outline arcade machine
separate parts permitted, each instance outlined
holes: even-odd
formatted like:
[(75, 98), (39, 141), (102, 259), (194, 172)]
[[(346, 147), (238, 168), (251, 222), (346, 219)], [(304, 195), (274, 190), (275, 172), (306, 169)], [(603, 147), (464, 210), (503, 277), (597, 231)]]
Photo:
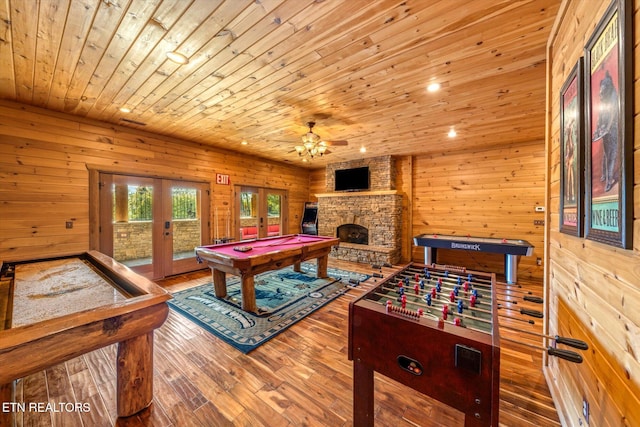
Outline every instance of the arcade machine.
[(318, 235), (318, 202), (305, 202), (304, 211), (301, 225), (301, 229), (303, 234), (314, 235)]

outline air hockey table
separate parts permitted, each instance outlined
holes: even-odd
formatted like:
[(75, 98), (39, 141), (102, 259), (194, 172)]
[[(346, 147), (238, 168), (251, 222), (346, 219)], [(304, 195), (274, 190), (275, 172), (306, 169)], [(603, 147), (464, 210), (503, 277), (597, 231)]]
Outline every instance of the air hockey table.
[[(168, 315), (167, 301), (172, 297), (159, 286), (100, 252), (90, 251), (84, 253), (45, 259), (0, 263), (0, 404), (12, 401), (13, 381), (103, 347), (117, 343), (117, 376), (116, 385), (117, 413), (119, 417), (131, 416), (146, 408), (153, 399), (153, 331), (164, 323)], [(13, 413), (2, 411), (0, 415), (0, 425), (11, 425)]]
[(300, 271), (300, 262), (311, 259), (317, 259), (317, 278), (327, 278), (328, 256), (332, 247), (339, 245), (339, 239), (331, 237), (301, 234), (295, 234), (223, 244), (204, 246), (200, 246), (195, 249), (197, 259), (201, 262), (206, 262), (212, 271), (215, 296), (221, 298), (227, 297), (226, 273), (241, 276), (241, 306), (244, 311), (257, 312), (258, 308), (256, 304), (254, 276), (267, 271), (280, 269), (294, 264), (294, 271)]
[(424, 263), (427, 265), (437, 262), (437, 249), (441, 248), (445, 249), (462, 250), (503, 254), (504, 256), (504, 272), (507, 283), (512, 284), (517, 282), (517, 268), (518, 256), (531, 256), (535, 247), (525, 240), (517, 239), (506, 239), (435, 234), (422, 234), (414, 237), (414, 245), (424, 247)]

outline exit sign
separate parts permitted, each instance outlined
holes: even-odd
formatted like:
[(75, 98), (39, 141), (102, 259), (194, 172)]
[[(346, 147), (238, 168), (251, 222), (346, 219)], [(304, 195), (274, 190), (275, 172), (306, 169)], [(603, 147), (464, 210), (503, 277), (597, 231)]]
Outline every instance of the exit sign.
[(229, 185), (229, 175), (223, 174), (216, 174), (216, 184)]

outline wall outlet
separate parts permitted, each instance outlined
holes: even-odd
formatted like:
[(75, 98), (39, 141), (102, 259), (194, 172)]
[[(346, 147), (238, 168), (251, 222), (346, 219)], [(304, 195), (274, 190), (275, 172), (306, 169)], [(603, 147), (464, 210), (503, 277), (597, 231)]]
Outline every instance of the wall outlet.
[(534, 220), (534, 225), (543, 226), (544, 224), (544, 220)]
[(73, 227), (73, 221), (66, 221), (65, 225), (66, 229), (72, 229)]

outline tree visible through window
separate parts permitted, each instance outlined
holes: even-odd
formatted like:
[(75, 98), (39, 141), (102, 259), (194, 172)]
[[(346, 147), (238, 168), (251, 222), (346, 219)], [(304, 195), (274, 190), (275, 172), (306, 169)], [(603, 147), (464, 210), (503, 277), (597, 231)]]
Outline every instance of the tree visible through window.
[(256, 217), (255, 208), (254, 209), (255, 204), (254, 201), (256, 194), (249, 192), (240, 192), (240, 216), (243, 218), (252, 218)]
[[(152, 221), (153, 187), (129, 185), (127, 201), (128, 207), (128, 221)], [(172, 219), (195, 219), (198, 217), (197, 190), (186, 188), (172, 188)], [(114, 197), (113, 208), (115, 213), (117, 200), (114, 192)]]
[(281, 208), (281, 200), (280, 195), (274, 194), (267, 194), (267, 208), (269, 217), (279, 217)]
[(172, 188), (172, 211), (173, 219), (193, 219), (197, 218), (197, 189), (181, 188)]
[(144, 186), (136, 186), (130, 185), (128, 188), (128, 215), (129, 221), (150, 221), (152, 218), (152, 210), (153, 188)]

